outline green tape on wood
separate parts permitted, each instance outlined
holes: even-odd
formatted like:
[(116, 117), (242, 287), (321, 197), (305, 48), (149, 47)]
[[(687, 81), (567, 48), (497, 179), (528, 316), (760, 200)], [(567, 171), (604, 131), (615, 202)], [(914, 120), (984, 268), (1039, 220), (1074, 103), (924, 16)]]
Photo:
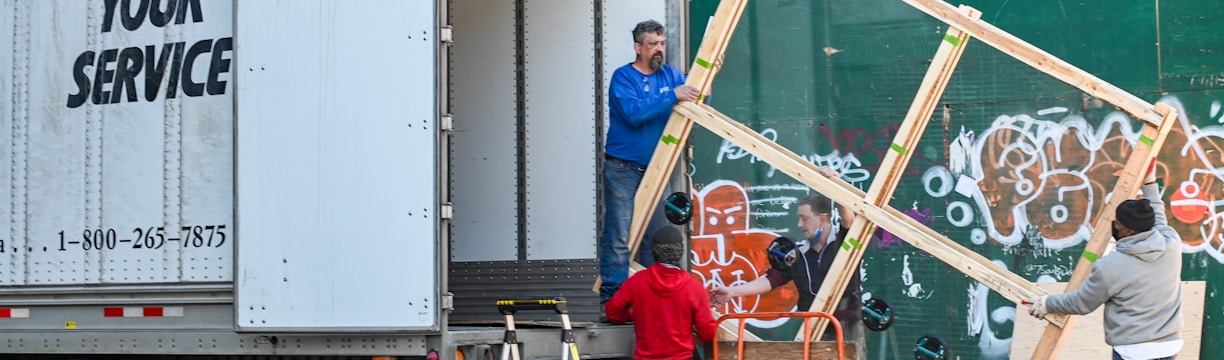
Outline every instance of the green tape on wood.
[(712, 64), (705, 60), (701, 58), (697, 58), (696, 57), (695, 62), (698, 66), (709, 69), (712, 67)]
[(1144, 144), (1148, 146), (1153, 146), (1154, 142), (1154, 139), (1142, 135), (1139, 137), (1139, 141)]
[(669, 134), (662, 137), (661, 140), (663, 143), (672, 144), (679, 144), (679, 139)]
[(849, 245), (855, 248), (860, 248), (862, 245), (858, 240), (852, 237), (848, 238), (844, 244), (843, 242), (843, 248), (845, 248), (845, 245)]
[(1098, 255), (1089, 251), (1085, 251), (1082, 253), (1082, 257), (1086, 259), (1091, 263), (1095, 263), (1099, 257)]
[(961, 45), (961, 40), (957, 37), (950, 34), (946, 34), (944, 38), (944, 40), (948, 42), (954, 46), (958, 46)]
[(893, 143), (890, 148), (895, 151), (903, 155), (907, 155), (908, 151), (907, 149), (899, 145), (900, 144)]

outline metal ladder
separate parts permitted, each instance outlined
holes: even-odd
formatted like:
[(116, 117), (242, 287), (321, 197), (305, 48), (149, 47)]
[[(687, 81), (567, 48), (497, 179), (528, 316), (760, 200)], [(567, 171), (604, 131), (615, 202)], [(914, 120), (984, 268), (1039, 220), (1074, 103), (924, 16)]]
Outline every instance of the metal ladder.
[(506, 322), (506, 328), (500, 360), (520, 360), (519, 345), (517, 338), (513, 316), (518, 310), (552, 310), (560, 314), (562, 322), (562, 332), (561, 336), (562, 348), (561, 360), (579, 360), (579, 354), (571, 324), (568, 316), (567, 303), (564, 297), (545, 299), (523, 299), (501, 300), (495, 301), (499, 312), (505, 316)]

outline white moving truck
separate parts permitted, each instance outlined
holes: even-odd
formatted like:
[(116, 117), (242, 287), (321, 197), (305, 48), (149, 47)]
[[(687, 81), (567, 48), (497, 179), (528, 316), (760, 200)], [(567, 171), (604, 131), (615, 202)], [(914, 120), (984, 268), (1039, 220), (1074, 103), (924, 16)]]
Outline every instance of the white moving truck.
[[(598, 298), (589, 290), (597, 275), (598, 183), (607, 76), (632, 58), (631, 25), (651, 17), (681, 29), (678, 1), (297, 0), (293, 1), (153, 0), (0, 0), (0, 227), (0, 354), (47, 354), (375, 356), (484, 356), (498, 349), (502, 334), (494, 299), (567, 296), (581, 352), (588, 357), (628, 357), (632, 351), (631, 327), (594, 324)], [(559, 328), (547, 326), (519, 330), (526, 357), (560, 355)], [(522, 313), (520, 318), (550, 326), (557, 315)]]

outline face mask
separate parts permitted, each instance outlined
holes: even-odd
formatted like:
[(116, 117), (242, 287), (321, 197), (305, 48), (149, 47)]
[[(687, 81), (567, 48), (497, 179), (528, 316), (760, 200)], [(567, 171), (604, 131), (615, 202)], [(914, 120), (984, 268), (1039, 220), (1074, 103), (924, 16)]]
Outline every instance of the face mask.
[(819, 241), (823, 231), (823, 229), (818, 229), (817, 231), (811, 239), (806, 239), (800, 242), (796, 242), (796, 246), (803, 251), (807, 251), (810, 247), (810, 243), (814, 241)]

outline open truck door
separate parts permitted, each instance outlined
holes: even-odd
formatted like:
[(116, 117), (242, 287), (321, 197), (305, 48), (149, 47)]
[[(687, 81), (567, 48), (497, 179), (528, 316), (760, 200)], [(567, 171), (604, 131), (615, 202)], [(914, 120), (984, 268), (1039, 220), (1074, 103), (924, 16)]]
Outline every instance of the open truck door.
[(440, 309), (439, 184), (436, 11), (434, 1), (361, 1), (320, 0), (285, 2), (234, 2), (236, 62), (235, 228), (237, 264), (234, 275), (236, 331), (338, 332), (436, 331), (444, 326)]

